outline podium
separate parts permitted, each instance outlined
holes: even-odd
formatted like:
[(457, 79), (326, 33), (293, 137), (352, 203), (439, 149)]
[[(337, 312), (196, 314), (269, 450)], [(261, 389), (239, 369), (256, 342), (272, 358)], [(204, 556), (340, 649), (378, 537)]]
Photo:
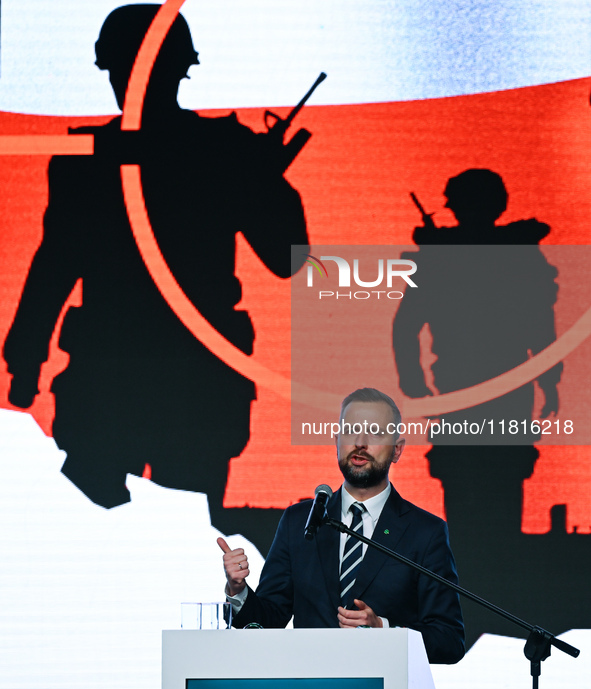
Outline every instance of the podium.
[(435, 689), (421, 634), (413, 630), (394, 628), (390, 629), (307, 629), (185, 630), (163, 631), (162, 676), (162, 689)]

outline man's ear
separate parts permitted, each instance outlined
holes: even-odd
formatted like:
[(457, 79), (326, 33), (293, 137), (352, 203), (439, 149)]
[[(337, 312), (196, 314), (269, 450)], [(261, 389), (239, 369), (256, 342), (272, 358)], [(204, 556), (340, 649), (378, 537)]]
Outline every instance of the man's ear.
[(393, 456), (392, 459), (392, 463), (397, 463), (404, 449), (405, 445), (405, 438), (398, 438), (394, 446)]

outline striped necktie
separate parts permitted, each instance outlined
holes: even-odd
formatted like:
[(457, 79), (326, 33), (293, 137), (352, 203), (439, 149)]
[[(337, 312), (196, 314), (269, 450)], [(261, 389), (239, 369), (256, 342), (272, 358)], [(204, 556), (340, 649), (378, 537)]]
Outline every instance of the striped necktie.
[[(353, 602), (349, 600), (349, 593), (355, 582), (358, 568), (363, 558), (362, 542), (348, 534), (345, 544), (341, 566), (340, 582), (341, 596), (341, 605), (344, 607)], [(351, 505), (349, 509), (353, 514), (353, 519), (350, 528), (359, 534), (363, 536), (363, 528), (362, 515), (365, 510), (364, 506), (356, 502)]]

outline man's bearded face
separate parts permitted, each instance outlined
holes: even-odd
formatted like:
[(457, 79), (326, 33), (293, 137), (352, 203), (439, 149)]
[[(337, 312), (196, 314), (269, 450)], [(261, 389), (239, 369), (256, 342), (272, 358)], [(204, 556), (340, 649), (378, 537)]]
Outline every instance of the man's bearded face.
[(384, 402), (352, 402), (345, 408), (341, 423), (341, 431), (337, 440), (337, 452), (339, 467), (347, 483), (355, 488), (370, 488), (387, 483), (389, 470), (392, 463), (398, 460), (402, 447), (393, 434), (387, 432), (388, 427), (393, 421), (392, 409)]

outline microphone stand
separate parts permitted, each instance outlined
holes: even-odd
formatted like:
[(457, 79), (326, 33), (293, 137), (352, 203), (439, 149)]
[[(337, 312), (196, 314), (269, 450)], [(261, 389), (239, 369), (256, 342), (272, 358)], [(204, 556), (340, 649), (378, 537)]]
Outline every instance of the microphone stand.
[(386, 547), (352, 530), (339, 521), (331, 518), (326, 514), (321, 524), (327, 524), (340, 532), (354, 537), (360, 541), (409, 566), (482, 606), (528, 631), (529, 635), (524, 648), (524, 654), (530, 661), (533, 689), (538, 689), (541, 672), (541, 662), (549, 657), (552, 646), (575, 658), (579, 656), (580, 650), (557, 638), (549, 632), (540, 627), (527, 622), (491, 603), (462, 587), (449, 581), (443, 577)]

